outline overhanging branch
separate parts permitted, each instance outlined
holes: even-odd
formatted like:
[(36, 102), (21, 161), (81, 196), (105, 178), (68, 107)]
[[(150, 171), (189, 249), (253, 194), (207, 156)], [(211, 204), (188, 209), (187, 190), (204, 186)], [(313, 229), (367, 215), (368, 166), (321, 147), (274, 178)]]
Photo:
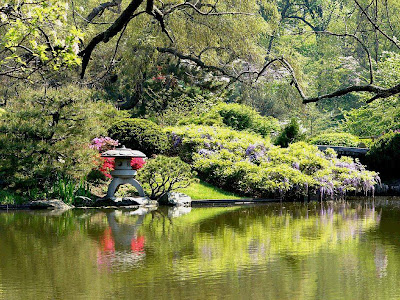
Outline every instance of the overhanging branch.
[(128, 6), (108, 29), (96, 35), (89, 43), (78, 55), (82, 57), (82, 65), (81, 78), (83, 78), (88, 64), (92, 53), (94, 49), (98, 44), (102, 42), (106, 43), (113, 37), (118, 34), (131, 19), (131, 17), (141, 4), (145, 0), (132, 0)]

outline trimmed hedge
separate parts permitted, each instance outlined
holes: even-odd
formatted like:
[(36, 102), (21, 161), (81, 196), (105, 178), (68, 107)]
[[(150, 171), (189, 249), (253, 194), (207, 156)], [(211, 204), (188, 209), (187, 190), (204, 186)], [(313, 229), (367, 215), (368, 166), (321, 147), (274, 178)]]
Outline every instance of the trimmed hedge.
[(161, 127), (154, 123), (154, 122), (142, 119), (137, 119), (134, 118), (130, 119), (124, 119), (113, 124), (109, 131), (109, 136), (113, 139), (118, 140), (120, 144), (132, 149), (143, 151), (148, 156), (165, 152), (168, 148), (168, 140), (166, 134), (162, 131)]
[(351, 134), (349, 133), (345, 133), (335, 132), (333, 133), (324, 133), (314, 137), (310, 139), (310, 143), (316, 145), (328, 145), (335, 146), (354, 147), (358, 147), (358, 146), (361, 142), (361, 141), (358, 137)]

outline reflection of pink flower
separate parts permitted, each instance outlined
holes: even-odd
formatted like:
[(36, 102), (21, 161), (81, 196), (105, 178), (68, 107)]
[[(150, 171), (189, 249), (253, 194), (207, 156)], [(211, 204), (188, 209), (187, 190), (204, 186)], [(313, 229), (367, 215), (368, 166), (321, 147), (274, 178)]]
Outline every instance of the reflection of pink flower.
[(136, 237), (138, 238), (132, 238), (131, 243), (131, 248), (132, 252), (139, 253), (143, 252), (144, 250), (145, 241), (145, 237), (141, 236)]
[(105, 251), (115, 252), (115, 243), (112, 234), (111, 228), (107, 228), (104, 232), (101, 242), (102, 250)]

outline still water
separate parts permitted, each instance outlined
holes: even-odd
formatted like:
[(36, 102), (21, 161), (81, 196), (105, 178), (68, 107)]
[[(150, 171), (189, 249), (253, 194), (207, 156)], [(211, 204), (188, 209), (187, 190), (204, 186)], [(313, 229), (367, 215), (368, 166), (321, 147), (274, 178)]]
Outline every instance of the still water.
[(400, 299), (400, 201), (377, 198), (373, 200), (332, 203), (288, 203), (251, 206), (219, 207), (146, 210), (75, 210), (62, 213), (52, 212), (0, 212), (0, 299)]

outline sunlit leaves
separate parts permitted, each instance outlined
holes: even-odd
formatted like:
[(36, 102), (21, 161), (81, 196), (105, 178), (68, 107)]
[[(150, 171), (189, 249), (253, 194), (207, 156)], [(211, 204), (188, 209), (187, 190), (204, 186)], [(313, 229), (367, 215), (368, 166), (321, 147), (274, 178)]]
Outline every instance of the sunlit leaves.
[(67, 22), (68, 10), (68, 4), (63, 1), (47, 0), (38, 2), (34, 1), (16, 2), (13, 7), (5, 3), (0, 6), (1, 12), (2, 37), (0, 39), (0, 50), (2, 71), (0, 75), (6, 75), (19, 78), (28, 78), (28, 75), (39, 69), (67, 67), (75, 66), (80, 64), (80, 59), (77, 55), (79, 51), (79, 39), (83, 38), (82, 32)]

